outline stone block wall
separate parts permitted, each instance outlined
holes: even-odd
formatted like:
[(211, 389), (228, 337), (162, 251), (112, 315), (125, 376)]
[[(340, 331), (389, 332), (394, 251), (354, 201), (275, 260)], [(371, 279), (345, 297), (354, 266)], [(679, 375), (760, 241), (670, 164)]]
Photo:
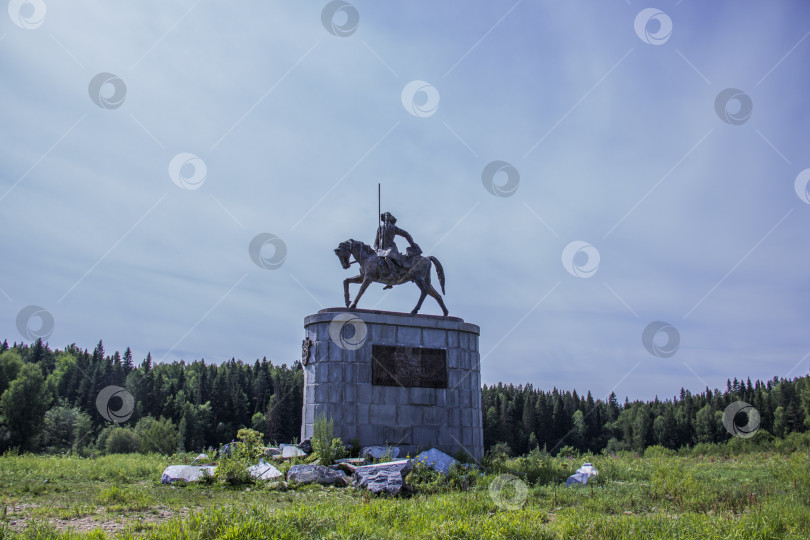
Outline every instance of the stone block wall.
[[(436, 448), (450, 454), (462, 449), (477, 459), (483, 456), (483, 440), (478, 339), (481, 329), (458, 318), (338, 308), (329, 308), (307, 317), (304, 324), (306, 335), (312, 342), (304, 370), (304, 398), (301, 440), (311, 438), (315, 418), (322, 414), (334, 420), (336, 434), (346, 443), (357, 438), (362, 446), (391, 444), (413, 454), (417, 448)], [(447, 388), (440, 388), (372, 385), (372, 348), (374, 344), (439, 349), (446, 350)]]

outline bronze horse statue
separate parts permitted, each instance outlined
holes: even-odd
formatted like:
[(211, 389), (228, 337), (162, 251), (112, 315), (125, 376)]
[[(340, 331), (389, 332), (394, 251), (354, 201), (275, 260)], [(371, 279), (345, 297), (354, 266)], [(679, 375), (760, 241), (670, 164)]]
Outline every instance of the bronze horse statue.
[[(352, 263), (349, 259), (350, 254), (359, 263), (360, 271), (358, 275), (344, 280), (344, 292), (346, 306), (355, 309), (360, 298), (371, 283), (376, 282), (392, 286), (412, 281), (420, 288), (421, 296), (411, 314), (417, 314), (427, 295), (433, 297), (442, 309), (444, 316), (449, 314), (440, 294), (432, 287), (430, 272), (432, 262), (435, 266), (443, 295), (445, 291), (445, 275), (441, 264), (434, 256), (425, 257), (418, 253), (408, 256), (408, 266), (400, 268), (398, 274), (390, 275), (386, 263), (371, 246), (359, 241), (351, 239), (339, 244), (338, 248), (334, 250), (344, 269), (349, 269)], [(359, 291), (353, 302), (350, 302), (349, 284), (361, 284)]]

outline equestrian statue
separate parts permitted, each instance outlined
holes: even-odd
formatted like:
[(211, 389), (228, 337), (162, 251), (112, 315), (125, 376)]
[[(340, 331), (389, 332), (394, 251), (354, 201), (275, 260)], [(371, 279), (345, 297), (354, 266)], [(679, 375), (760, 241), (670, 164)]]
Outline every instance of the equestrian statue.
[[(442, 293), (445, 294), (445, 276), (442, 266), (436, 257), (430, 256), (424, 257), (421, 250), (408, 232), (396, 226), (396, 219), (389, 211), (379, 215), (381, 222), (378, 228), (373, 247), (353, 239), (341, 242), (335, 251), (344, 269), (349, 269), (353, 262), (359, 263), (360, 271), (358, 275), (344, 280), (344, 294), (346, 307), (356, 308), (360, 298), (371, 283), (376, 282), (385, 284), (384, 290), (397, 285), (413, 281), (422, 293), (412, 313), (417, 314), (427, 295), (433, 296), (442, 310), (445, 317), (449, 314), (441, 296), (431, 285), (431, 266), (435, 265)], [(398, 250), (395, 240), (396, 235), (404, 237), (410, 244), (404, 255)], [(351, 303), (349, 287), (352, 283), (361, 285), (355, 299)], [(355, 261), (350, 261), (350, 256), (354, 257)]]

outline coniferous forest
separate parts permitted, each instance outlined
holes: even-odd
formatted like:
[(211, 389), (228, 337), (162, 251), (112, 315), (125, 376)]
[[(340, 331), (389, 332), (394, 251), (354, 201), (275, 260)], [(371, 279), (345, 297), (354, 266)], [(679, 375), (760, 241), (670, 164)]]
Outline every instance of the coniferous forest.
[[(91, 352), (75, 345), (53, 350), (40, 340), (32, 344), (0, 342), (0, 451), (75, 452), (82, 454), (130, 451), (159, 452), (198, 451), (233, 440), (240, 428), (249, 427), (263, 433), (266, 442), (292, 442), (300, 435), (304, 372), (299, 361), (278, 366), (265, 359), (249, 363), (233, 359), (217, 365), (206, 361), (155, 363), (149, 355), (137, 364), (129, 350), (107, 354), (101, 340)], [(605, 401), (573, 391), (539, 391), (532, 386), (496, 385), (481, 388), (485, 447), (516, 456), (538, 448), (552, 452), (642, 450), (655, 444), (671, 449), (723, 442), (732, 438), (722, 423), (723, 410), (738, 399), (753, 405), (762, 418), (757, 436), (782, 438), (810, 429), (810, 376), (791, 379), (773, 379), (769, 381), (729, 380), (724, 390), (706, 389), (697, 395), (682, 389), (678, 396), (664, 400), (619, 402), (613, 393)], [(103, 416), (97, 402), (100, 391), (111, 385), (124, 387), (134, 400), (131, 415), (118, 425)], [(107, 406), (114, 412), (126, 406), (114, 396)]]

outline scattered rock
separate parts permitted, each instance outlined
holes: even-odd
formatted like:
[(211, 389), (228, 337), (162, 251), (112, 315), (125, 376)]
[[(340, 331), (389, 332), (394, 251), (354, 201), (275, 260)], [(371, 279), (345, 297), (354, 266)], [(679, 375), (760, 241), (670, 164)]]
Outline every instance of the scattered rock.
[(180, 465), (167, 466), (162, 475), (161, 483), (166, 484), (170, 484), (176, 481), (181, 480), (187, 482), (193, 482), (202, 479), (204, 474), (213, 475), (216, 469), (216, 466), (202, 466)]
[(344, 472), (348, 475), (353, 475), (357, 467), (351, 463), (344, 462), (338, 463), (328, 466), (334, 470), (340, 470)]
[(302, 484), (317, 483), (323, 485), (331, 485), (346, 486), (352, 480), (342, 471), (336, 471), (324, 466), (311, 464), (309, 465), (293, 465), (289, 470), (287, 474), (287, 480)]
[(272, 465), (267, 463), (262, 459), (259, 463), (248, 468), (251, 477), (261, 480), (269, 480), (280, 477), (284, 477), (282, 473)]
[(312, 453), (312, 447), (310, 439), (307, 439), (298, 444), (297, 447), (301, 450), (306, 454), (308, 454)]
[(210, 459), (208, 455), (203, 453), (201, 453), (192, 461), (191, 465), (195, 464), (199, 461), (209, 461), (209, 459)]
[(443, 474), (447, 475), (452, 464), (461, 463), (454, 458), (445, 453), (434, 448), (421, 453), (414, 458), (414, 461), (419, 462)]
[(404, 485), (404, 479), (411, 470), (412, 466), (411, 461), (406, 459), (384, 463), (357, 467), (354, 474), (354, 486), (360, 488), (364, 488), (376, 494), (395, 495), (401, 491)]
[(391, 459), (395, 459), (399, 456), (401, 451), (399, 447), (369, 446), (371, 447), (364, 447), (360, 453), (361, 457), (370, 456), (375, 459), (379, 459), (388, 454)]
[(221, 446), (221, 447), (218, 451), (218, 455), (221, 457), (225, 456), (230, 457), (231, 455), (232, 449), (236, 446), (237, 442), (230, 442), (232, 443), (227, 443)]
[(281, 451), (279, 448), (275, 447), (268, 447), (264, 449), (264, 452), (267, 457), (274, 458), (281, 455)]
[(335, 464), (347, 463), (356, 466), (360, 466), (365, 464), (366, 460), (363, 458), (344, 458), (335, 460)]
[(582, 473), (587, 474), (590, 476), (595, 476), (599, 474), (598, 470), (590, 463), (585, 462), (583, 466), (577, 469), (576, 473)]
[(590, 463), (584, 463), (573, 475), (569, 476), (566, 482), (566, 487), (577, 484), (587, 485), (590, 478), (599, 474), (597, 469)]
[(576, 484), (587, 485), (590, 476), (584, 473), (575, 473), (567, 478), (566, 483), (566, 488)]
[(308, 455), (304, 451), (299, 448), (295, 446), (283, 446), (281, 449), (281, 457), (284, 458), (302, 457)]

